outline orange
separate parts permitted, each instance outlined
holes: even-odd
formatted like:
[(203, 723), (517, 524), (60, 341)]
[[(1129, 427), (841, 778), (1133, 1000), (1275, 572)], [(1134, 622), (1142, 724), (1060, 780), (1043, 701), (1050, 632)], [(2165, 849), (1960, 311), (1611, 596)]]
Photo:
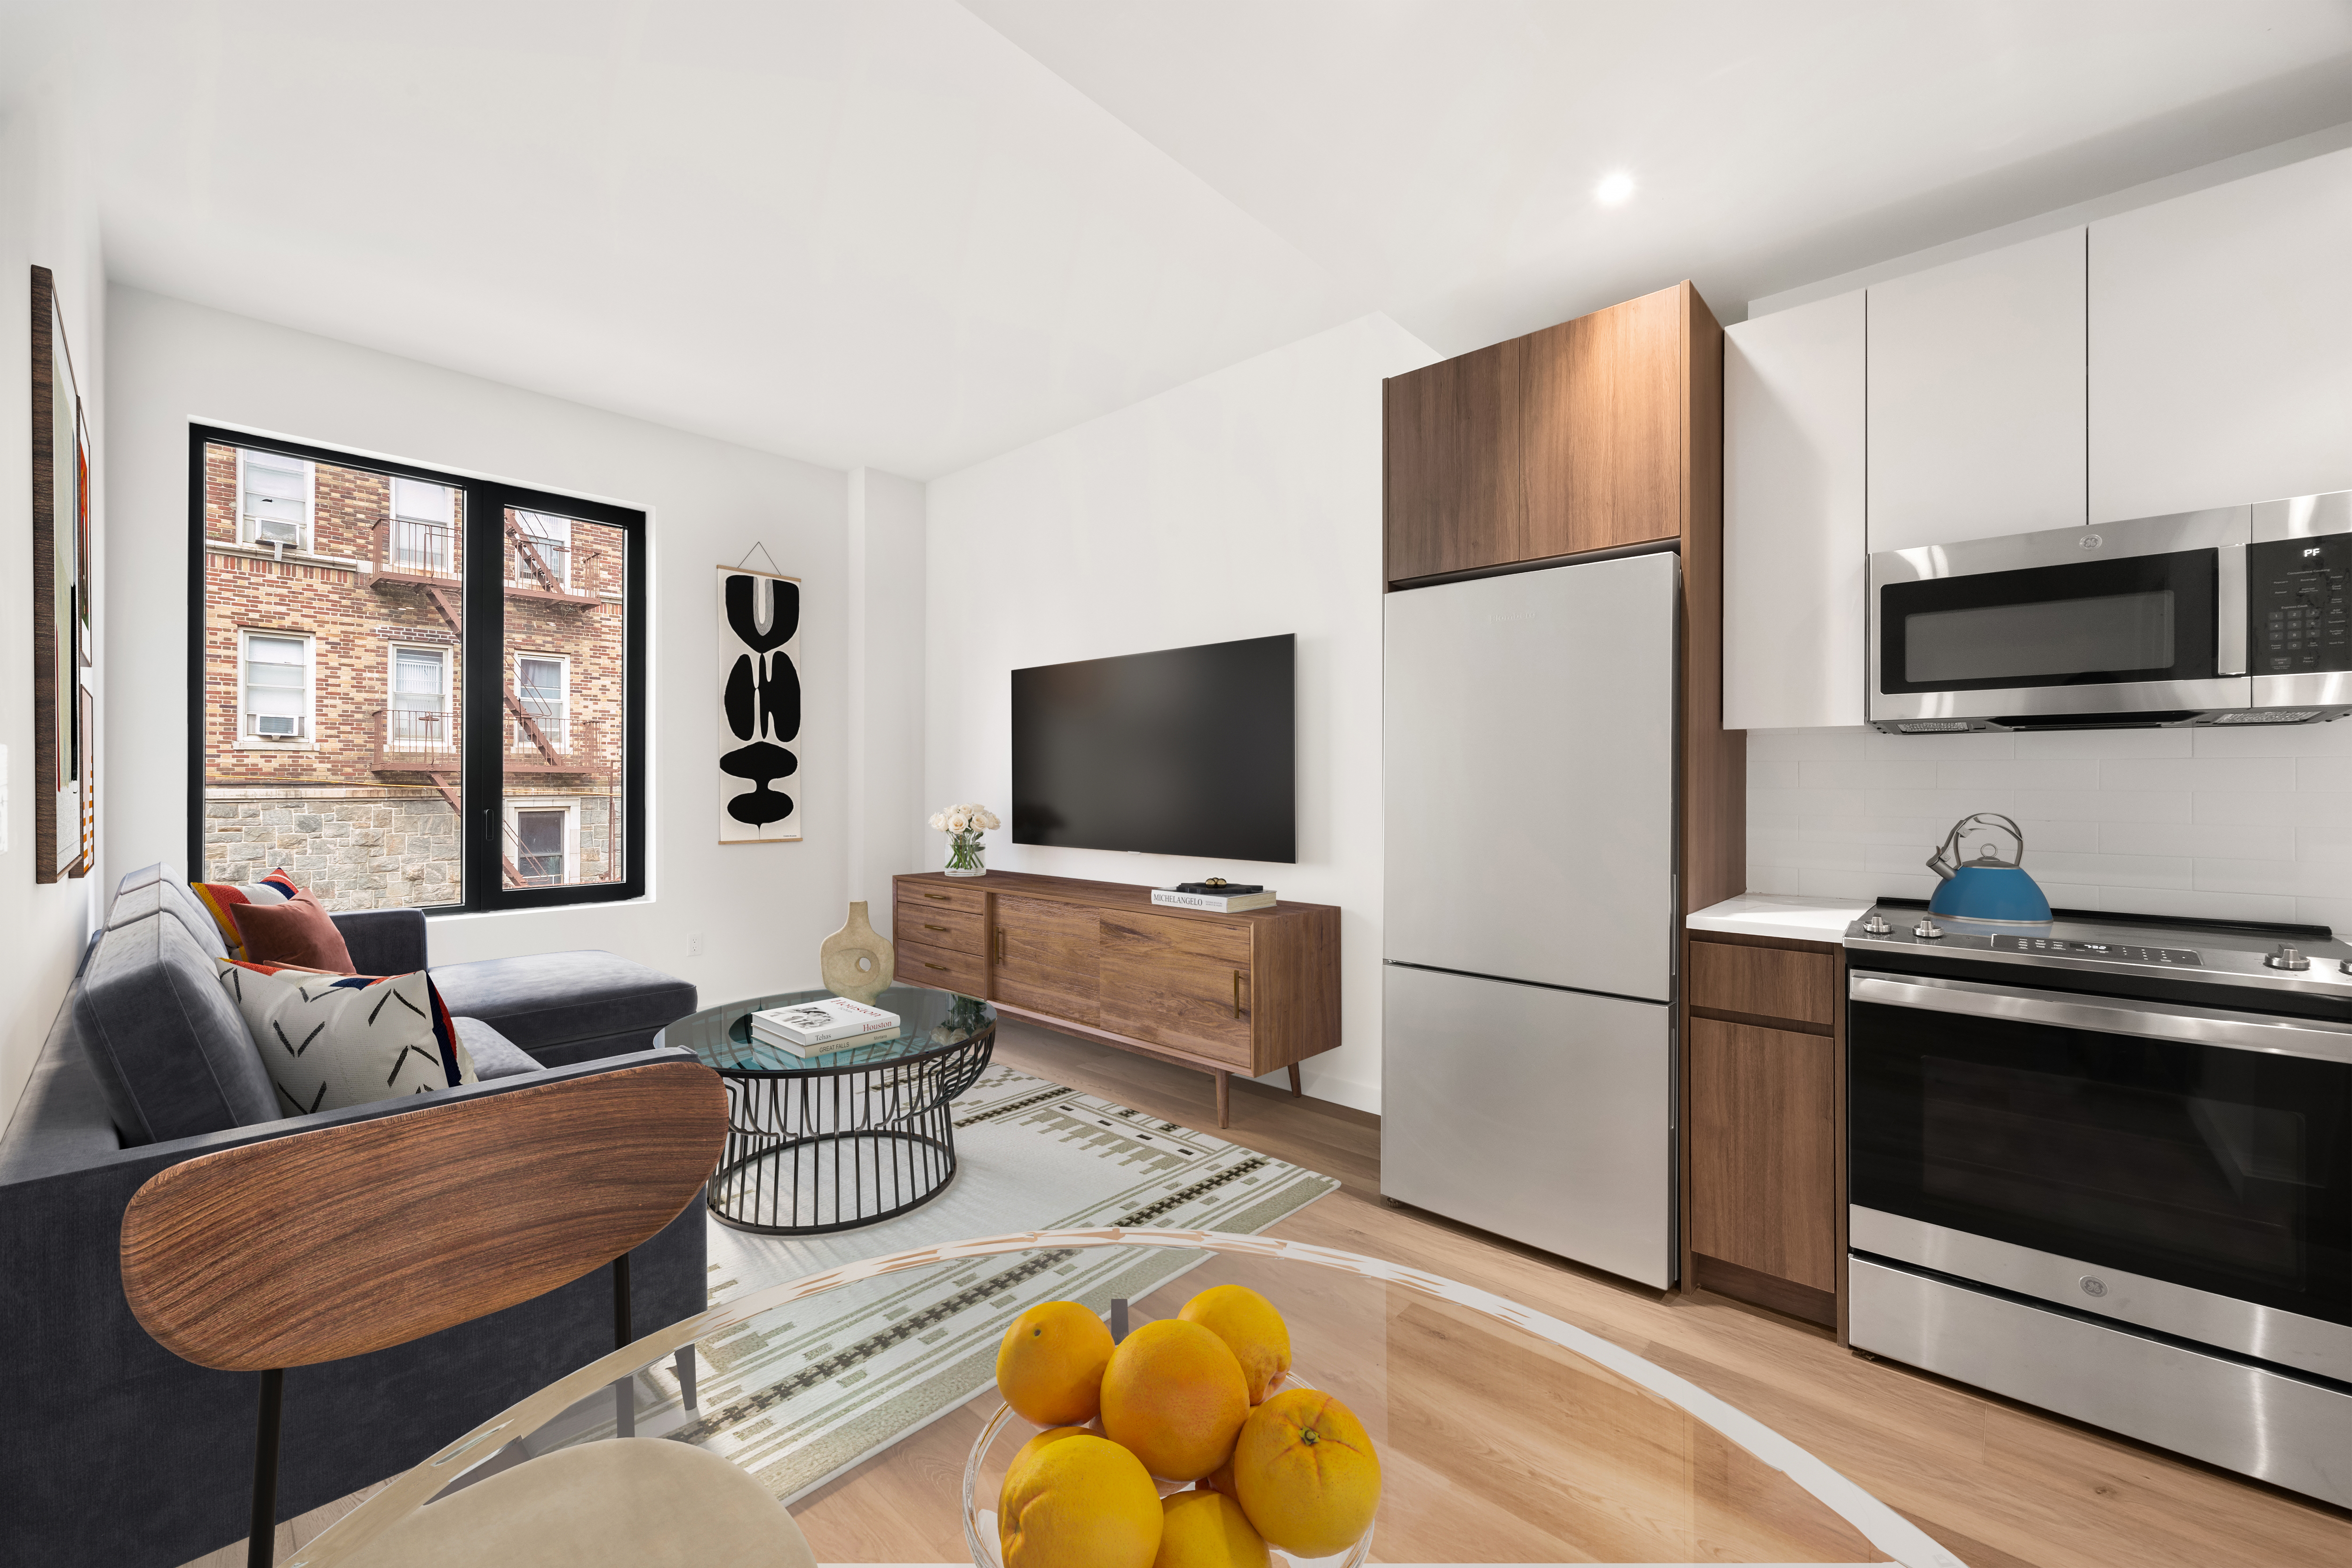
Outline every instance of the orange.
[(1001, 1343), (995, 1368), (997, 1384), (1007, 1404), (1022, 1417), (1040, 1426), (1083, 1425), (1099, 1413), (1100, 1386), (1115, 1344), (1101, 1319), (1077, 1302), (1052, 1300), (1023, 1311), (1007, 1329)]
[(1081, 1433), (1044, 1443), (1008, 1473), (999, 1520), (1000, 1542), (1004, 1568), (1150, 1568), (1160, 1546), (1163, 1518), (1155, 1487), (1136, 1456), (1106, 1439)]
[(1381, 1465), (1371, 1442), (1360, 1421), (1339, 1400), (1318, 1390), (1299, 1388), (1277, 1394), (1253, 1411), (1238, 1437), (1232, 1467), (1242, 1507), (1264, 1539), (1297, 1556), (1317, 1557), (1339, 1553), (1359, 1540), (1373, 1521), (1381, 1491)]
[(1195, 1483), (1199, 1489), (1218, 1492), (1238, 1502), (1238, 1490), (1234, 1478), (1233, 1458), (1229, 1458), (1223, 1465)]
[(1009, 1465), (1000, 1490), (999, 1515), (1001, 1521), (1010, 1513), (1009, 1503), (1015, 1479), (1021, 1473), (1024, 1465), (1045, 1447), (1064, 1437), (1091, 1434), (1083, 1426), (1067, 1426), (1050, 1428), (1033, 1436), (1017, 1451)]
[(1136, 1328), (1115, 1349), (1101, 1384), (1101, 1411), (1106, 1436), (1131, 1450), (1154, 1475), (1174, 1480), (1193, 1480), (1224, 1464), (1249, 1410), (1246, 1382), (1238, 1362), (1222, 1340), (1202, 1326), (1180, 1320), (1160, 1320)]
[(1261, 1294), (1244, 1286), (1225, 1283), (1197, 1293), (1180, 1310), (1179, 1318), (1202, 1325), (1225, 1342), (1244, 1370), (1251, 1404), (1262, 1403), (1267, 1392), (1292, 1366), (1292, 1352), (1286, 1324), (1278, 1310)]
[(1163, 1527), (1154, 1568), (1269, 1568), (1270, 1557), (1265, 1542), (1234, 1500), (1218, 1492), (1192, 1490), (1174, 1493), (1162, 1500)]

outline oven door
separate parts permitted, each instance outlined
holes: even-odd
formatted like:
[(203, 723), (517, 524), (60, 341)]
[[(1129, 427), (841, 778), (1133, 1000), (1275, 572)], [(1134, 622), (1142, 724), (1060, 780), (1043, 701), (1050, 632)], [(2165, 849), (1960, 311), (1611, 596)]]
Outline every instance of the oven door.
[(1872, 721), (1987, 720), (2029, 727), (2035, 719), (2115, 713), (2186, 719), (2200, 711), (2247, 706), (2245, 557), (2251, 509), (2243, 507), (1873, 554), (1870, 560)]
[(1853, 1249), (2345, 1381), (2352, 1381), (2352, 1025), (1858, 970), (1850, 974), (1850, 1232)]

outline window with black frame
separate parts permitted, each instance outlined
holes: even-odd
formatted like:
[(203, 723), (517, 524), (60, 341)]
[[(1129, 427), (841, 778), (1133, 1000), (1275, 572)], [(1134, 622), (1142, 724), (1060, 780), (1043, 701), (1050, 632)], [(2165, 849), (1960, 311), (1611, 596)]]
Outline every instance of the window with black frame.
[(247, 882), (281, 868), (331, 909), (478, 910), (633, 897), (643, 890), (644, 513), (541, 491), (197, 426), (191, 436), (190, 860), (201, 879)]

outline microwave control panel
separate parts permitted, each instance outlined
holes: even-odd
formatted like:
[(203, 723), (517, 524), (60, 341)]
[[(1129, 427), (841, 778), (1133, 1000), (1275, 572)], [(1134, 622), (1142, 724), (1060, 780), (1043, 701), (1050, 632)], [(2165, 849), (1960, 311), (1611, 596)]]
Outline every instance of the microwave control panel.
[(2334, 533), (2252, 543), (2247, 550), (2250, 636), (2252, 673), (2263, 676), (2352, 670), (2352, 533)]

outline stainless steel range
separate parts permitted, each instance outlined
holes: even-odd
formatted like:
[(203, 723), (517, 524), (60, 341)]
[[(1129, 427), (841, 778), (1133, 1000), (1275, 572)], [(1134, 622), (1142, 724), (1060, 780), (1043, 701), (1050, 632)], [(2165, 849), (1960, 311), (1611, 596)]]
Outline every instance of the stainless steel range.
[(2006, 925), (1928, 918), (1924, 908), (1887, 900), (1848, 929), (1851, 1336), (1853, 1345), (2339, 1504), (2352, 1507), (2352, 948), (2314, 927), (2200, 925), (2062, 910), (2050, 924)]

